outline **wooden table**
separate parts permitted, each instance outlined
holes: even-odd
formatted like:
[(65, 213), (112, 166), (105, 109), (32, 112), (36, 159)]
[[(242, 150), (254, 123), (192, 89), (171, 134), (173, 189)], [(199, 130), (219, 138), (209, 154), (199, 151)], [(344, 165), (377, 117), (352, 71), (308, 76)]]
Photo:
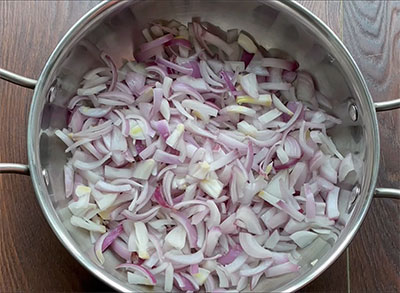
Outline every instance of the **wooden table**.
[[(58, 241), (45, 220), (36, 200), (29, 176), (0, 175), (0, 292), (13, 291), (111, 291), (111, 289), (95, 278), (75, 261)], [(326, 22), (343, 41), (362, 70), (375, 101), (382, 101), (400, 97), (400, 2), (368, 1), (299, 1)], [(321, 276), (301, 291), (319, 291), (400, 292), (400, 238), (399, 203), (391, 200), (375, 199), (359, 232), (345, 253)], [(66, 30), (98, 1), (2, 1), (0, 3), (0, 66), (34, 78), (38, 76), (46, 60)], [(32, 91), (0, 81), (0, 162), (27, 162), (26, 137), (27, 119)], [(381, 162), (378, 185), (400, 188), (400, 110), (378, 114), (381, 134)]]

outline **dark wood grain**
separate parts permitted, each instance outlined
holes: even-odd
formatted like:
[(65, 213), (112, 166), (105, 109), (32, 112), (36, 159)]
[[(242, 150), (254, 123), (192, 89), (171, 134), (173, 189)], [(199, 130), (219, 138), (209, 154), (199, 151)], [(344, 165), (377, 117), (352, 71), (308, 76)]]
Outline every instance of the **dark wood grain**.
[[(2, 174), (0, 181), (0, 292), (19, 291), (29, 292), (46, 291), (107, 291), (111, 290), (80, 266), (61, 245), (47, 224), (37, 203), (29, 177)], [(345, 43), (355, 58), (367, 80), (370, 90), (377, 102), (400, 96), (400, 31), (400, 2), (304, 1), (299, 1), (329, 25), (332, 29)], [(389, 200), (375, 200), (362, 227), (347, 251), (321, 276), (301, 291), (308, 292), (344, 292), (348, 291), (365, 292), (375, 292), (400, 291), (399, 276), (400, 221), (399, 214), (399, 204)], [(75, 21), (99, 1), (0, 1), (0, 66), (32, 77), (38, 76), (46, 60), (61, 37)], [(0, 162), (26, 162), (26, 127), (31, 91), (0, 81)], [(381, 133), (382, 156), (378, 183), (382, 186), (400, 187), (400, 165), (398, 153), (400, 149), (400, 118), (399, 111), (379, 114)]]
[[(363, 1), (344, 1), (344, 26), (343, 39), (363, 73), (374, 100), (383, 101), (400, 97), (400, 1), (369, 1), (367, 6)], [(400, 203), (390, 200), (379, 199), (373, 201), (367, 217), (359, 232), (350, 246), (350, 278), (352, 291), (385, 292), (400, 292), (399, 274), (400, 270)], [(400, 119), (399, 110), (378, 114), (381, 143), (381, 158), (378, 185), (400, 188)]]

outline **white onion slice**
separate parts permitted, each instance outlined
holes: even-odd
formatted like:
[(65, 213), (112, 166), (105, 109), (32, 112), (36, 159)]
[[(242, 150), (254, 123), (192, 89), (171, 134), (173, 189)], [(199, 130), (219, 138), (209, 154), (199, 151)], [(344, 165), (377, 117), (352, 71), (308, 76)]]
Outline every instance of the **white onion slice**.
[(106, 232), (106, 227), (102, 225), (97, 224), (90, 220), (75, 216), (76, 215), (73, 215), (70, 221), (73, 226), (79, 227), (90, 231), (104, 233)]
[(262, 262), (256, 267), (249, 269), (244, 269), (240, 270), (240, 274), (241, 276), (245, 276), (247, 277), (259, 274), (264, 272), (265, 271), (273, 264), (273, 260), (272, 259), (268, 259)]
[(182, 250), (185, 244), (186, 238), (186, 232), (182, 226), (177, 226), (177, 227), (170, 231), (167, 235), (165, 239), (166, 244), (167, 243), (171, 246), (179, 250)]
[(249, 53), (255, 54), (258, 50), (253, 41), (246, 35), (242, 33), (240, 33), (238, 39), (238, 44), (245, 50)]
[(257, 83), (256, 75), (253, 73), (249, 73), (249, 74), (242, 76), (240, 76), (239, 80), (241, 85), (246, 93), (253, 98), (257, 99), (259, 96), (258, 90)]
[(136, 163), (135, 165), (132, 172), (132, 177), (138, 179), (146, 180), (149, 179), (150, 176), (153, 171), (154, 168), (156, 163), (155, 162), (153, 159), (149, 159)]
[(273, 109), (262, 115), (258, 117), (258, 119), (261, 123), (266, 124), (267, 124), (282, 115), (282, 112), (277, 109)]
[(308, 231), (300, 231), (293, 233), (290, 237), (299, 247), (303, 248), (307, 246), (313, 242), (318, 236), (318, 234)]
[(239, 238), (240, 244), (244, 251), (250, 256), (259, 259), (263, 259), (267, 258), (272, 257), (272, 252), (264, 248), (259, 244), (255, 238), (255, 237), (248, 233), (241, 232), (240, 234), (239, 232)]
[(187, 265), (196, 264), (200, 263), (204, 258), (203, 253), (202, 251), (197, 251), (197, 252), (193, 254), (189, 254), (185, 255), (176, 253), (170, 251), (165, 254), (165, 258), (170, 260), (171, 262), (176, 263)]
[(240, 255), (236, 257), (236, 258), (233, 262), (229, 264), (224, 267), (227, 272), (231, 274), (239, 270), (249, 257), (247, 254), (243, 253), (240, 254)]
[(222, 233), (220, 228), (213, 226), (209, 231), (209, 232), (207, 236), (204, 254), (207, 256), (211, 256), (213, 254), (218, 241)]
[(245, 223), (246, 228), (250, 233), (257, 234), (259, 235), (263, 233), (263, 230), (260, 224), (256, 214), (254, 213), (252, 209), (246, 206), (242, 206), (240, 207), (239, 207), (236, 213), (236, 219), (238, 219)]
[(340, 214), (338, 208), (338, 204), (339, 190), (341, 190), (337, 187), (335, 187), (328, 193), (326, 201), (327, 215), (329, 219), (336, 219), (338, 218)]

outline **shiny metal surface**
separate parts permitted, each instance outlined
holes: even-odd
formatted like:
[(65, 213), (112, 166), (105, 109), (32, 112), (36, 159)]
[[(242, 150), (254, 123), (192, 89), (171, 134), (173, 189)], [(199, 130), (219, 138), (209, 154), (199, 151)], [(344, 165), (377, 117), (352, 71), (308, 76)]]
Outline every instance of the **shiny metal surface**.
[[(400, 191), (399, 189), (389, 188), (376, 188), (375, 191), (375, 198), (385, 198), (396, 199), (400, 199)], [(383, 102), (375, 103), (375, 107), (377, 112), (387, 111), (400, 108), (400, 99), (394, 99), (396, 100), (387, 101)]]
[[(352, 198), (349, 219), (338, 240), (334, 244), (325, 241), (311, 251), (303, 248), (300, 274), (280, 277), (260, 282), (255, 291), (263, 292), (280, 291), (296, 291), (317, 277), (342, 253), (354, 236), (365, 216), (374, 193), (379, 163), (379, 137), (375, 107), (364, 80), (352, 57), (337, 37), (316, 17), (295, 2), (255, 1), (237, 1), (234, 6), (230, 1), (218, 1), (151, 0), (124, 2), (103, 2), (89, 12), (74, 25), (60, 42), (46, 64), (36, 86), (30, 111), (28, 131), (28, 144), (29, 166), (38, 201), (52, 229), (63, 244), (77, 260), (95, 275), (118, 291), (154, 291), (146, 287), (127, 285), (126, 275), (114, 270), (117, 260), (108, 251), (104, 254), (107, 260), (103, 268), (96, 263), (91, 243), (87, 234), (69, 224), (70, 215), (66, 205), (63, 187), (62, 167), (66, 160), (65, 147), (54, 135), (54, 129), (65, 127), (67, 122), (66, 102), (75, 94), (81, 78), (86, 71), (100, 64), (99, 57), (87, 44), (91, 43), (110, 54), (119, 66), (124, 60), (132, 58), (132, 50), (144, 41), (140, 31), (153, 19), (174, 19), (186, 23), (195, 15), (220, 26), (224, 29), (239, 28), (247, 31), (266, 48), (285, 48), (287, 52), (299, 61), (301, 68), (313, 72), (320, 91), (328, 97), (333, 105), (332, 113), (342, 119), (343, 123), (330, 132), (341, 153), (353, 152), (358, 173), (348, 183), (348, 190), (343, 188), (342, 193), (352, 194), (355, 189), (361, 191)], [(350, 104), (355, 104), (357, 111), (357, 119), (351, 119), (347, 110)], [(53, 98), (48, 99), (50, 90)], [(314, 265), (309, 264), (317, 259)]]
[(0, 69), (0, 79), (3, 79), (13, 83), (27, 88), (34, 89), (37, 83), (37, 81), (33, 79), (22, 76), (6, 70), (1, 68)]
[[(66, 101), (73, 95), (84, 72), (100, 63), (98, 57), (89, 51), (85, 41), (89, 41), (109, 54), (121, 65), (124, 59), (131, 59), (133, 49), (144, 40), (141, 35), (141, 31), (149, 21), (157, 18), (174, 19), (186, 23), (194, 16), (198, 16), (225, 29), (240, 28), (249, 32), (266, 48), (284, 48), (301, 63), (301, 68), (313, 72), (320, 90), (330, 99), (334, 106), (333, 112), (345, 122), (341, 126), (333, 130), (331, 134), (342, 152), (353, 152), (359, 172), (349, 185), (360, 185), (360, 195), (356, 199), (347, 225), (336, 243), (324, 242), (311, 252), (306, 249), (301, 252), (304, 257), (301, 262), (302, 269), (299, 275), (289, 275), (260, 282), (255, 291), (295, 291), (314, 279), (332, 263), (345, 249), (355, 234), (367, 211), (375, 188), (379, 159), (379, 140), (376, 116), (373, 103), (364, 81), (357, 67), (347, 51), (330, 30), (313, 15), (294, 2), (250, 1), (237, 2), (233, 5), (227, 1), (143, 1), (102, 3), (80, 20), (67, 34), (54, 51), (38, 80), (38, 85), (34, 95), (29, 121), (28, 144), (31, 172), (38, 199), (45, 214), (54, 231), (65, 246), (83, 265), (111, 286), (120, 291), (150, 291), (150, 289), (127, 284), (125, 275), (116, 271), (113, 267), (117, 260), (110, 254), (106, 253), (107, 262), (103, 268), (97, 265), (93, 256), (89, 236), (68, 224), (69, 216), (64, 196), (62, 175), (58, 175), (65, 161), (64, 147), (50, 130), (65, 126), (67, 114), (65, 107)], [(348, 116), (347, 108), (350, 101), (356, 103), (358, 110), (358, 118), (355, 123)], [(50, 104), (45, 97), (55, 81), (56, 88), (54, 101)], [(315, 259), (319, 259), (314, 266), (309, 263)], [(43, 177), (43, 170), (47, 170), (48, 176)], [(135, 39), (132, 45), (131, 36)]]
[(387, 188), (376, 188), (375, 193), (375, 198), (387, 198), (396, 199), (400, 200), (400, 191), (399, 189)]
[[(0, 78), (13, 83), (27, 88), (34, 89), (36, 85), (37, 81), (17, 74), (11, 72), (4, 69), (0, 68)], [(29, 170), (29, 166), (24, 164), (8, 163), (0, 163), (0, 174), (19, 174), (28, 175), (30, 174)]]
[(377, 112), (398, 109), (400, 108), (400, 99), (395, 99), (395, 100), (380, 102), (376, 102), (375, 104), (375, 108)]
[(0, 174), (18, 174), (29, 175), (29, 165), (10, 163), (0, 163)]

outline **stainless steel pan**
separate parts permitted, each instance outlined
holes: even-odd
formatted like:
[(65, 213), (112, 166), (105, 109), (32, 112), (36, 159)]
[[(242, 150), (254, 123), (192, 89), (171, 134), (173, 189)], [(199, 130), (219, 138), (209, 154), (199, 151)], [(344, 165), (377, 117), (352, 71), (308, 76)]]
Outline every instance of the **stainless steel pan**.
[[(98, 64), (99, 60), (85, 44), (89, 41), (108, 53), (121, 65), (124, 59), (130, 59), (134, 48), (143, 41), (140, 31), (153, 19), (174, 19), (186, 23), (194, 16), (198, 16), (225, 29), (238, 28), (248, 31), (265, 47), (282, 48), (299, 61), (301, 67), (313, 73), (319, 88), (330, 100), (334, 106), (333, 113), (343, 120), (343, 124), (333, 129), (330, 134), (343, 153), (352, 152), (358, 167), (358, 177), (348, 184), (347, 191), (351, 199), (346, 205), (349, 220), (335, 243), (326, 243), (313, 251), (303, 251), (302, 269), (299, 274), (285, 276), (262, 282), (257, 286), (256, 291), (295, 291), (314, 279), (333, 263), (349, 244), (365, 217), (373, 196), (399, 198), (400, 190), (375, 187), (378, 172), (380, 151), (377, 112), (400, 108), (400, 100), (374, 104), (360, 71), (348, 51), (330, 29), (310, 12), (294, 2), (250, 1), (227, 1), (149, 0), (124, 2), (103, 2), (82, 17), (68, 32), (60, 42), (45, 65), (38, 81), (28, 79), (0, 69), (0, 77), (25, 87), (34, 89), (29, 118), (27, 138), (29, 165), (11, 164), (0, 164), (0, 173), (13, 173), (30, 174), (39, 203), (50, 225), (62, 243), (79, 262), (99, 278), (118, 291), (141, 291), (150, 289), (128, 285), (125, 276), (114, 269), (115, 260), (111, 254), (105, 254), (108, 259), (104, 267), (98, 266), (92, 259), (90, 242), (88, 236), (70, 225), (68, 217), (64, 213), (66, 205), (63, 187), (62, 167), (66, 160), (63, 144), (54, 136), (54, 129), (65, 127), (67, 119), (66, 101), (73, 96), (84, 73)], [(318, 259), (314, 266), (310, 265), (310, 260)]]

